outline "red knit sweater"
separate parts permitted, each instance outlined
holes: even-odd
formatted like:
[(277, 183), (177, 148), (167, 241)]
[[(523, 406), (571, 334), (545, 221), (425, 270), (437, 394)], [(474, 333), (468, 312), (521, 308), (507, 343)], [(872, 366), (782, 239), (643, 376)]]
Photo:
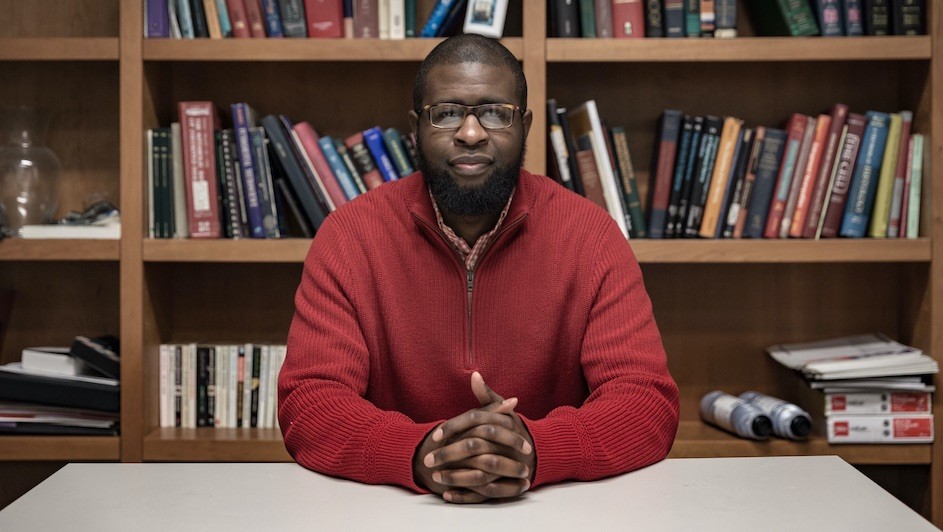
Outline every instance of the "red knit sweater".
[(279, 419), (287, 449), (299, 464), (323, 473), (369, 483), (397, 484), (419, 491), (412, 474), (412, 456), (424, 437), (439, 423), (479, 405), (470, 388), (470, 374), (476, 369), (499, 395), (519, 398), (518, 410), (534, 441), (537, 462), (534, 486), (568, 479), (591, 480), (636, 469), (664, 459), (673, 442), (678, 422), (677, 387), (667, 371), (666, 358), (637, 262), (623, 235), (605, 211), (546, 178), (523, 171), (508, 216), (471, 277), (438, 229), (425, 182), (419, 174), (389, 183), (345, 205), (327, 218), (312, 242), (296, 297), (296, 312), (289, 332), (287, 357), (279, 378)]

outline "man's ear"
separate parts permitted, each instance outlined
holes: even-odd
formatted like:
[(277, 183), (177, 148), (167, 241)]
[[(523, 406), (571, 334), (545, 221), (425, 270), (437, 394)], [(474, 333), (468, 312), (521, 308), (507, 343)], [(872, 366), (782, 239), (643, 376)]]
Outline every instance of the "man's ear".
[(410, 127), (413, 134), (418, 137), (418, 120), (419, 116), (414, 110), (410, 110), (408, 114)]
[(532, 111), (528, 108), (522, 115), (523, 137), (526, 139), (533, 121)]

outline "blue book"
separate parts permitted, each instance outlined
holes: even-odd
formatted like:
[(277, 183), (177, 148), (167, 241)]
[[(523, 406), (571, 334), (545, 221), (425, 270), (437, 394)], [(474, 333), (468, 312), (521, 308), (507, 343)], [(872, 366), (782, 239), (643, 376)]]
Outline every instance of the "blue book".
[(274, 186), (264, 130), (262, 127), (250, 127), (249, 130), (252, 153), (253, 164), (257, 182), (259, 203), (262, 214), (262, 223), (266, 238), (277, 238), (281, 237), (278, 225), (278, 213), (275, 201)]
[(200, 1), (198, 0), (174, 0), (178, 22), (182, 38), (187, 39), (191, 39), (195, 38), (195, 35), (190, 5), (190, 1)]
[(684, 222), (686, 221), (693, 183), (697, 167), (697, 159), (701, 141), (701, 137), (704, 124), (704, 117), (696, 116), (693, 120), (693, 127), (688, 155), (685, 164), (684, 174), (682, 180), (677, 210), (668, 223), (672, 226), (672, 235), (667, 234), (668, 226), (666, 226), (665, 238), (682, 237), (684, 232)]
[(845, 206), (839, 236), (855, 238), (864, 237), (868, 226), (876, 192), (878, 176), (883, 158), (890, 118), (888, 113), (869, 111), (866, 114), (866, 127), (858, 157), (856, 161), (849, 189), (849, 195)]
[(844, 34), (848, 36), (864, 36), (863, 19), (863, 9), (861, 0), (843, 0), (844, 11), (842, 14), (842, 20), (844, 28)]
[(394, 166), (384, 145), (384, 141), (382, 131), (379, 127), (374, 127), (363, 131), (365, 144), (376, 162), (384, 181), (394, 181), (398, 179), (398, 174)]
[(438, 31), (449, 12), (452, 4), (459, 0), (437, 0), (419, 36), (422, 37), (435, 37)]
[(280, 38), (284, 36), (282, 30), (282, 25), (279, 8), (276, 0), (261, 0), (261, 4), (265, 21), (265, 29), (267, 37), (274, 38)]
[(694, 118), (686, 115), (683, 119), (681, 132), (672, 182), (672, 186), (668, 203), (667, 220), (664, 231), (664, 238), (673, 238), (675, 234), (684, 180), (689, 164), (694, 161), (690, 154), (695, 153), (697, 144), (693, 144), (696, 148), (692, 150), (692, 142), (694, 138)]
[(787, 135), (784, 130), (767, 128), (756, 165), (755, 180), (748, 208), (748, 214), (742, 237), (747, 238), (762, 238), (774, 192), (779, 168), (784, 154)]
[(348, 200), (352, 200), (360, 194), (346, 166), (341, 159), (339, 154), (336, 149), (334, 141), (330, 136), (325, 135), (318, 138), (318, 143), (324, 155), (343, 191)]
[(841, 14), (841, 0), (814, 0), (814, 7), (819, 24), (821, 35), (825, 37), (834, 36), (841, 36), (844, 34)]
[(253, 238), (265, 238), (265, 230), (263, 224), (263, 216), (258, 191), (258, 177), (253, 159), (253, 152), (249, 128), (256, 126), (255, 112), (247, 103), (232, 103), (231, 108), (234, 135), (236, 141), (239, 164), (245, 197), (246, 211), (249, 224), (249, 235)]
[(219, 21), (221, 33), (224, 38), (231, 37), (232, 35), (232, 27), (230, 18), (228, 12), (228, 8), (225, 0), (215, 0)]
[(167, 0), (145, 0), (145, 33), (146, 38), (165, 38), (169, 37), (170, 29), (168, 5)]

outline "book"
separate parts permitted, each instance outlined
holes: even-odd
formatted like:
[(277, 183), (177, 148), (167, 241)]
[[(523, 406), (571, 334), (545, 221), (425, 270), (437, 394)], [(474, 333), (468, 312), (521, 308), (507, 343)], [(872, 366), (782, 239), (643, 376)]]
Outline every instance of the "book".
[(550, 168), (559, 180), (562, 185), (571, 190), (574, 190), (573, 183), (573, 175), (570, 170), (570, 166), (569, 162), (570, 154), (565, 141), (563, 130), (557, 111), (557, 101), (552, 98), (547, 100), (547, 114), (549, 147), (555, 164), (551, 164)]
[(379, 30), (378, 7), (376, 2), (372, 0), (354, 0), (353, 7), (354, 38), (379, 38)]
[[(707, 115), (705, 119), (698, 156), (695, 165), (695, 174), (692, 178), (692, 182), (683, 234), (684, 237), (696, 238), (700, 230), (703, 214), (709, 191), (710, 181), (712, 176), (719, 144), (723, 122), (723, 118)], [(680, 225), (677, 230), (678, 236), (682, 236)]]
[(202, 0), (205, 14), (208, 33), (208, 36), (213, 39), (219, 39), (223, 38), (223, 34), (220, 22), (220, 16), (217, 9), (217, 0)]
[(833, 106), (829, 114), (830, 124), (821, 158), (821, 163), (812, 193), (805, 225), (800, 236), (804, 238), (818, 238), (820, 223), (824, 214), (824, 209), (827, 203), (833, 176), (841, 146), (843, 133), (848, 114), (848, 105), (838, 103)]
[(312, 238), (314, 234), (314, 230), (311, 226), (308, 218), (300, 204), (297, 198), (298, 196), (285, 178), (280, 178), (275, 181), (276, 192), (281, 196), (284, 207), (287, 210), (289, 235), (304, 238)]
[(685, 24), (684, 15), (684, 0), (663, 0), (662, 2), (664, 13), (664, 17), (665, 37), (672, 38), (679, 38), (684, 37), (684, 28)]
[(188, 230), (191, 238), (219, 238), (221, 234), (219, 210), (217, 200), (217, 178), (215, 171), (214, 131), (217, 123), (216, 112), (212, 102), (185, 101), (178, 103), (179, 120), (181, 124), (182, 145), (187, 205)]
[(869, 111), (867, 115), (867, 124), (862, 141), (861, 152), (856, 162), (849, 190), (849, 197), (846, 203), (839, 234), (843, 237), (864, 237), (873, 206), (877, 183), (878, 174), (883, 159), (890, 120), (888, 113)]
[(860, 36), (864, 35), (862, 0), (843, 0), (843, 8), (844, 10), (842, 14), (843, 32), (845, 36)]
[(394, 181), (399, 179), (399, 175), (394, 166), (385, 145), (383, 138), (383, 133), (380, 127), (376, 126), (362, 131), (364, 143), (376, 164), (379, 171), (385, 182)]
[(435, 37), (438, 31), (446, 17), (453, 3), (459, 0), (437, 0), (430, 11), (430, 13), (419, 35), (421, 37)]
[(801, 147), (810, 117), (797, 113), (792, 115), (787, 125), (786, 131), (787, 135), (781, 163), (775, 184), (774, 192), (772, 197), (763, 232), (763, 238), (778, 238), (791, 189), (792, 182), (796, 169)]
[(284, 38), (283, 29), (279, 7), (276, 0), (261, 0), (261, 5), (264, 24), (266, 36), (270, 38)]
[(679, 138), (669, 198), (664, 231), (664, 238), (674, 238), (677, 233), (677, 229), (681, 199), (685, 178), (689, 173), (689, 166), (694, 163), (697, 147), (700, 136), (700, 127), (695, 138), (695, 118), (685, 114), (682, 120), (681, 130)]
[(766, 348), (767, 353), (775, 360), (788, 368), (798, 370), (809, 380), (824, 380), (847, 379), (905, 375), (933, 374), (938, 372), (938, 363), (918, 349), (900, 343), (878, 334), (866, 334), (809, 342), (773, 345)]
[[(657, 38), (664, 37), (664, 11), (663, 0), (644, 0), (644, 24), (639, 25), (637, 10), (642, 6), (640, 1), (639, 7), (619, 5), (624, 4), (630, 4), (634, 2), (614, 2), (613, 10), (614, 22), (618, 19), (621, 23), (623, 33), (628, 30), (624, 27), (626, 21), (630, 25), (628, 29), (630, 36), (640, 38), (644, 27), (644, 37)], [(620, 37), (618, 29), (613, 35)], [(617, 14), (617, 10), (622, 12)]]
[(278, 225), (278, 214), (274, 196), (274, 182), (271, 171), (271, 167), (268, 156), (267, 142), (263, 128), (259, 126), (252, 126), (249, 130), (253, 164), (257, 178), (259, 204), (262, 212), (262, 224), (265, 238), (276, 238), (280, 236)]
[(621, 205), (620, 194), (613, 168), (606, 147), (605, 134), (600, 118), (595, 100), (589, 100), (568, 111), (568, 118), (571, 132), (577, 139), (586, 134), (590, 135), (592, 148), (607, 209), (625, 237), (629, 238), (628, 228), (625, 221), (625, 214)]
[(248, 16), (243, 0), (226, 0), (226, 5), (232, 27), (232, 34), (234, 38), (248, 38), (253, 37), (249, 28)]
[(737, 0), (715, 0), (715, 21), (714, 38), (732, 38), (737, 37)]
[(819, 35), (819, 28), (808, 0), (748, 0), (747, 4), (755, 25), (757, 35), (768, 36), (810, 36)]
[(231, 108), (234, 135), (236, 143), (236, 150), (239, 162), (249, 228), (248, 236), (255, 238), (265, 238), (266, 234), (263, 216), (262, 200), (259, 194), (259, 181), (260, 177), (250, 134), (250, 129), (258, 126), (255, 110), (246, 103), (232, 103)]
[(645, 37), (645, 10), (642, 6), (642, 0), (612, 0), (612, 36), (618, 39), (640, 39)]
[(279, 13), (283, 31), (285, 37), (292, 38), (303, 38), (307, 37), (307, 23), (306, 21), (303, 0), (278, 0)]
[(82, 239), (105, 240), (118, 240), (121, 236), (121, 226), (119, 217), (114, 217), (106, 222), (88, 225), (54, 224), (28, 224), (19, 228), (18, 237), (25, 239)]
[(744, 128), (741, 133), (740, 140), (740, 145), (737, 150), (737, 157), (731, 173), (729, 192), (724, 206), (722, 210), (715, 237), (726, 238), (733, 238), (737, 222), (743, 209), (743, 195), (746, 178), (753, 153), (753, 146), (755, 142), (755, 130), (751, 128)]
[(819, 409), (826, 415), (839, 414), (855, 415), (906, 414), (932, 414), (931, 392), (883, 391), (875, 391), (873, 392), (863, 392), (825, 393)]
[(796, 161), (793, 175), (791, 180), (788, 194), (784, 208), (782, 212), (782, 218), (778, 230), (777, 238), (787, 238), (798, 201), (803, 176), (810, 157), (812, 147), (816, 132), (817, 118), (811, 117), (807, 117), (808, 121), (803, 135)]
[(360, 192), (357, 188), (355, 182), (338, 154), (333, 138), (326, 135), (318, 138), (318, 145), (322, 152), (330, 167), (331, 172), (335, 177), (347, 199), (351, 200), (357, 197)]
[(912, 152), (910, 177), (911, 181), (908, 189), (906, 219), (901, 221), (906, 224), (906, 237), (911, 239), (919, 237), (919, 233), (921, 206), (920, 202), (921, 198), (922, 186), (923, 164), (925, 153), (929, 153), (924, 149), (925, 137), (921, 134), (915, 134), (911, 136)]
[(347, 170), (353, 180), (359, 195), (369, 190), (368, 189), (363, 181), (361, 176), (343, 140), (339, 139), (333, 139), (335, 148), (344, 166)]
[(228, 11), (226, 0), (213, 0), (215, 4), (215, 10), (218, 17), (218, 21), (222, 38), (227, 38), (232, 37), (232, 26), (230, 17)]
[(809, 154), (798, 184), (798, 195), (791, 223), (788, 232), (788, 236), (794, 238), (801, 238), (810, 214), (813, 195), (821, 169), (824, 152), (831, 127), (831, 116), (824, 114), (817, 116), (811, 144)]
[(304, 4), (304, 8), (307, 25), (307, 33), (310, 38), (343, 38), (343, 8), (341, 0), (305, 0)]
[(187, 220), (187, 207), (185, 185), (185, 176), (183, 166), (182, 139), (182, 131), (179, 122), (172, 122), (170, 128), (172, 166), (171, 175), (173, 194), (173, 214), (174, 222), (173, 238), (189, 238), (189, 232)]
[(635, 175), (634, 166), (632, 162), (625, 129), (620, 126), (614, 126), (612, 130), (612, 139), (626, 204), (628, 209), (632, 224), (631, 236), (637, 238), (647, 238), (647, 232)]
[(383, 178), (376, 166), (372, 157), (364, 142), (363, 132), (356, 132), (343, 140), (348, 149), (352, 159), (366, 186), (370, 190), (378, 187), (384, 183)]
[[(460, 32), (469, 4), (469, 0), (456, 0), (452, 5), (435, 34), (436, 37), (446, 37), (454, 35)], [(381, 14), (383, 10), (383, 5), (381, 2)], [(381, 33), (383, 31), (381, 26)]]
[(812, 0), (822, 37), (841, 36), (844, 34), (841, 18), (841, 0)]
[(236, 181), (241, 178), (236, 174), (237, 160), (235, 144), (232, 129), (226, 129), (217, 132), (217, 164), (222, 198), (224, 237), (237, 239), (245, 236), (243, 220), (244, 210)]
[(868, 225), (868, 236), (875, 238), (886, 238), (888, 228), (895, 177), (899, 155), (899, 150), (903, 118), (900, 113), (890, 113), (886, 140), (882, 157), (877, 172), (873, 204)]
[[(550, 5), (552, 28), (552, 36), (562, 38), (577, 38), (580, 36), (579, 31), (579, 13), (578, 0), (553, 0)], [(614, 0), (613, 11), (613, 18), (615, 19), (616, 2), (620, 0)]]
[(750, 155), (747, 164), (746, 174), (744, 178), (743, 189), (741, 195), (740, 207), (733, 231), (732, 238), (742, 238), (747, 221), (749, 217), (749, 211), (755, 192), (755, 186), (761, 158), (761, 153), (768, 129), (762, 126), (758, 126), (755, 130), (753, 142)]
[(464, 21), (463, 32), (467, 34), (478, 34), (497, 39), (503, 37), (504, 26), (508, 8), (508, 0), (471, 0), (468, 4)]
[(69, 347), (29, 347), (21, 350), (21, 359), (22, 367), (25, 371), (53, 373), (58, 374), (76, 376), (88, 373), (89, 369), (82, 360), (71, 356)]
[(250, 35), (253, 38), (266, 38), (264, 18), (258, 0), (244, 0), (243, 3)]
[(116, 379), (120, 378), (120, 359), (118, 353), (118, 342), (116, 338), (111, 336), (106, 336), (91, 338), (84, 336), (76, 336), (71, 343), (70, 350), (70, 355), (80, 360), (106, 377)]
[(348, 199), (317, 142), (320, 137), (315, 129), (307, 122), (303, 121), (294, 125), (293, 130), (297, 135), (315, 177), (325, 192), (326, 196), (330, 198), (332, 211), (347, 203)]
[(701, 37), (700, 16), (700, 0), (685, 0), (685, 37)]
[(677, 211), (675, 215), (670, 217), (666, 226), (665, 237), (677, 238), (684, 237), (686, 223), (693, 186), (699, 166), (699, 157), (703, 157), (702, 147), (703, 131), (705, 121), (704, 117), (696, 116), (693, 120), (693, 126), (688, 155), (682, 179)]
[(908, 415), (836, 415), (828, 416), (827, 423), (827, 443), (931, 443), (934, 437), (932, 414)]
[(593, 141), (590, 134), (584, 134), (577, 139), (578, 149), (576, 155), (576, 159), (578, 167), (579, 178), (581, 182), (585, 197), (598, 205), (603, 209), (607, 209), (607, 206), (600, 179), (598, 168), (593, 149)]
[(648, 220), (649, 238), (659, 239), (664, 237), (667, 222), (670, 197), (679, 137), (681, 131), (682, 111), (669, 109), (662, 112), (659, 124), (657, 140), (653, 157), (652, 172), (653, 179), (649, 189), (649, 205)]
[(401, 135), (397, 129), (391, 127), (382, 132), (382, 136), (384, 143), (396, 170), (398, 176), (402, 178), (407, 176), (415, 171), (411, 164), (401, 141)]
[(0, 366), (0, 400), (14, 401), (56, 406), (113, 412), (118, 412), (120, 407), (120, 387), (116, 385), (65, 378), (60, 375), (53, 376), (43, 375), (43, 376), (22, 372), (18, 362)]
[(864, 30), (866, 35), (876, 36), (885, 35), (889, 35), (891, 30), (890, 13), (890, 0), (863, 0)]
[(170, 27), (168, 5), (168, 0), (144, 0), (144, 38), (166, 38), (170, 36)]
[(832, 182), (819, 233), (821, 237), (829, 238), (837, 237), (850, 187), (852, 176), (859, 152), (867, 121), (864, 115), (849, 113), (847, 121), (847, 129), (838, 158), (835, 176)]
[(888, 210), (888, 219), (885, 236), (895, 238), (899, 236), (900, 230), (904, 187), (908, 162), (908, 152), (913, 114), (909, 111), (901, 111), (901, 128), (899, 141), (894, 149), (897, 153), (893, 183)]
[(713, 37), (715, 26), (716, 17), (714, 8), (715, 6), (715, 0), (700, 0), (700, 4), (699, 8), (700, 14), (700, 29), (702, 36), (709, 37)]
[(728, 193), (731, 175), (736, 159), (742, 133), (743, 121), (734, 117), (725, 117), (718, 146), (717, 155), (711, 178), (698, 235), (703, 238), (714, 238), (718, 227), (721, 223), (723, 206)]
[(926, 33), (926, 13), (925, 0), (890, 0), (891, 4), (891, 30), (894, 35), (922, 35)]
[(174, 13), (176, 16), (182, 38), (187, 39), (192, 39), (196, 37), (192, 12), (190, 6), (190, 2), (199, 0), (174, 0)]
[(194, 36), (197, 38), (206, 38), (210, 36), (209, 33), (208, 24), (205, 10), (203, 0), (189, 0), (192, 21), (193, 23)]

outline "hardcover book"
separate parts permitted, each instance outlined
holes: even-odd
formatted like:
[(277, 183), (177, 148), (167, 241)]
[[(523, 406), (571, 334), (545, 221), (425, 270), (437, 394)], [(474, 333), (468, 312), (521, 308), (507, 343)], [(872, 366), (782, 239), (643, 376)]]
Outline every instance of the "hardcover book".
[(787, 138), (786, 131), (767, 127), (757, 163), (755, 183), (749, 204), (747, 217), (742, 235), (746, 238), (762, 238), (771, 204), (774, 197), (777, 177), (785, 149)]
[(660, 121), (652, 168), (653, 181), (649, 191), (649, 213), (648, 226), (650, 238), (663, 238), (667, 221), (669, 204), (678, 142), (681, 129), (682, 115), (680, 110), (664, 110)]
[(862, 141), (861, 152), (856, 162), (849, 190), (849, 198), (845, 206), (839, 235), (843, 237), (859, 238), (864, 237), (871, 213), (877, 186), (877, 180), (884, 154), (890, 121), (890, 116), (886, 113), (870, 111), (867, 114), (867, 124)]
[(179, 102), (178, 110), (182, 133), (182, 142), (189, 230), (190, 238), (220, 238), (221, 234), (219, 209), (217, 199), (217, 183), (214, 142), (214, 132), (217, 122), (215, 108), (211, 102)]
[(836, 173), (831, 186), (820, 233), (821, 237), (828, 238), (837, 237), (850, 188), (852, 176), (859, 152), (867, 121), (864, 115), (849, 113), (847, 121), (847, 131), (838, 157)]
[(819, 28), (808, 0), (748, 0), (748, 4), (758, 35), (771, 36), (810, 36), (819, 35)]

